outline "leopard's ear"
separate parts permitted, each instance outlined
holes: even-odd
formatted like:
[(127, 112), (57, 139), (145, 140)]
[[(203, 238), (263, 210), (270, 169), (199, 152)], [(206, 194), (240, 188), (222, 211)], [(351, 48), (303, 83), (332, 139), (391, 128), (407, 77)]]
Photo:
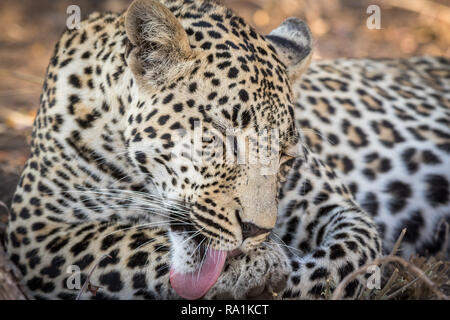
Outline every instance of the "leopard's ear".
[(286, 66), (291, 81), (296, 81), (307, 68), (311, 59), (312, 53), (312, 36), (308, 25), (300, 19), (291, 17), (287, 19), (278, 27), (265, 37), (272, 43), (275, 48), (280, 59)]
[(187, 35), (180, 23), (171, 11), (162, 4), (154, 0), (136, 0), (128, 7), (125, 17), (125, 26), (127, 35), (130, 42), (130, 48), (128, 59), (131, 68), (138, 80), (142, 80), (146, 83), (157, 85), (165, 82), (170, 75), (175, 75), (183, 71), (188, 64), (193, 60), (193, 52), (190, 46)]

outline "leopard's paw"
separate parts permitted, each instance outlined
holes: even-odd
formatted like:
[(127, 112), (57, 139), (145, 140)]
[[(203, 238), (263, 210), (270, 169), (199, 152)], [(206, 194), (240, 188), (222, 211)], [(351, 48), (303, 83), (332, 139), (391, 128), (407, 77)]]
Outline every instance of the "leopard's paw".
[(243, 255), (228, 258), (226, 264), (222, 273), (215, 285), (211, 288), (204, 298), (209, 299), (273, 299), (277, 297), (277, 293), (281, 291), (285, 288), (290, 268), (287, 257), (282, 250), (276, 250), (266, 246), (263, 245)]

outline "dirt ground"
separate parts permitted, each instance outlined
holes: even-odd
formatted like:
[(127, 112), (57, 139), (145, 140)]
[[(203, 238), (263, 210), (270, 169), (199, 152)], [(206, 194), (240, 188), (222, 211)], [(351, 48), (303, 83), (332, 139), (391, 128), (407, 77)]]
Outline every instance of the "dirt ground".
[[(255, 27), (259, 32), (266, 34), (289, 16), (298, 16), (309, 23), (315, 39), (315, 52), (314, 59), (326, 59), (342, 57), (401, 57), (419, 55), (433, 55), (450, 56), (450, 0), (333, 0), (219, 0), (232, 9)], [(9, 205), (21, 169), (27, 157), (30, 132), (32, 123), (38, 104), (41, 87), (46, 67), (54, 46), (59, 36), (64, 30), (67, 17), (67, 7), (74, 4), (79, 6), (83, 17), (94, 11), (123, 11), (132, 0), (99, 0), (95, 1), (79, 0), (1, 0), (0, 5), (0, 200)], [(381, 10), (381, 30), (371, 30), (367, 28), (366, 21), (369, 16), (366, 12), (368, 5), (378, 5)]]

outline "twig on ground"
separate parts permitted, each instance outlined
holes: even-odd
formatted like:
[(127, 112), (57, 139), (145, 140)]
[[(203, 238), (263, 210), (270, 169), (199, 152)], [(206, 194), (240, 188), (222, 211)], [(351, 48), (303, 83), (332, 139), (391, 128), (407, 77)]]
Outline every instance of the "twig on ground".
[(397, 251), (399, 250), (400, 246), (405, 234), (406, 234), (407, 228), (403, 228), (401, 232), (390, 254), (389, 255), (389, 256), (393, 256), (396, 255)]
[[(447, 257), (447, 254), (449, 242), (450, 232), (450, 226), (448, 222), (443, 219), (442, 219), (439, 224), (437, 228), (437, 230), (440, 230), (442, 225), (444, 225), (445, 230), (444, 235), (445, 233), (444, 239), (443, 246), (440, 252), (437, 253), (436, 256), (442, 258), (443, 260), (450, 257)], [(437, 232), (435, 236), (436, 241), (437, 240), (439, 236), (439, 232)]]
[(388, 256), (381, 258), (379, 258), (370, 263), (363, 266), (349, 274), (344, 279), (336, 288), (331, 299), (334, 300), (342, 299), (344, 292), (344, 290), (349, 283), (354, 280), (360, 275), (364, 274), (370, 266), (383, 264), (386, 263), (395, 262), (401, 265), (408, 270), (417, 277), (419, 278), (435, 293), (438, 298), (445, 300), (449, 300), (449, 297), (440, 291), (436, 284), (427, 277), (422, 270), (418, 268), (411, 263), (407, 261), (402, 258), (394, 256)]
[(112, 258), (110, 255), (106, 254), (101, 257), (100, 258), (91, 269), (88, 275), (86, 280), (77, 295), (76, 300), (80, 300), (81, 296), (87, 289), (92, 293), (95, 295), (95, 294), (100, 287), (95, 285), (93, 285), (90, 283), (90, 279), (93, 273), (101, 261), (106, 258)]
[(399, 270), (396, 268), (390, 277), (386, 284), (380, 292), (375, 296), (375, 300), (380, 300), (384, 298), (387, 292), (391, 287), (391, 286), (397, 279), (399, 274)]
[[(392, 293), (386, 296), (385, 298), (386, 300), (390, 300), (394, 298), (405, 290), (409, 287), (415, 283), (420, 279), (418, 278), (416, 278), (414, 279), (405, 285), (401, 287)], [(388, 289), (390, 288), (386, 286), (387, 290)]]

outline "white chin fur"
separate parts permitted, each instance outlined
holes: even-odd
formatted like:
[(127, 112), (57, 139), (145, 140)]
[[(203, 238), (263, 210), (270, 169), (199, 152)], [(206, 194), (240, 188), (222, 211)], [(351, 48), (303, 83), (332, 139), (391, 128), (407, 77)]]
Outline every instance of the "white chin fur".
[(171, 268), (175, 270), (175, 272), (180, 273), (186, 273), (190, 272), (197, 271), (201, 261), (200, 248), (196, 242), (192, 239), (186, 240), (193, 234), (189, 233), (185, 235), (178, 232), (169, 232), (169, 236), (171, 243)]

